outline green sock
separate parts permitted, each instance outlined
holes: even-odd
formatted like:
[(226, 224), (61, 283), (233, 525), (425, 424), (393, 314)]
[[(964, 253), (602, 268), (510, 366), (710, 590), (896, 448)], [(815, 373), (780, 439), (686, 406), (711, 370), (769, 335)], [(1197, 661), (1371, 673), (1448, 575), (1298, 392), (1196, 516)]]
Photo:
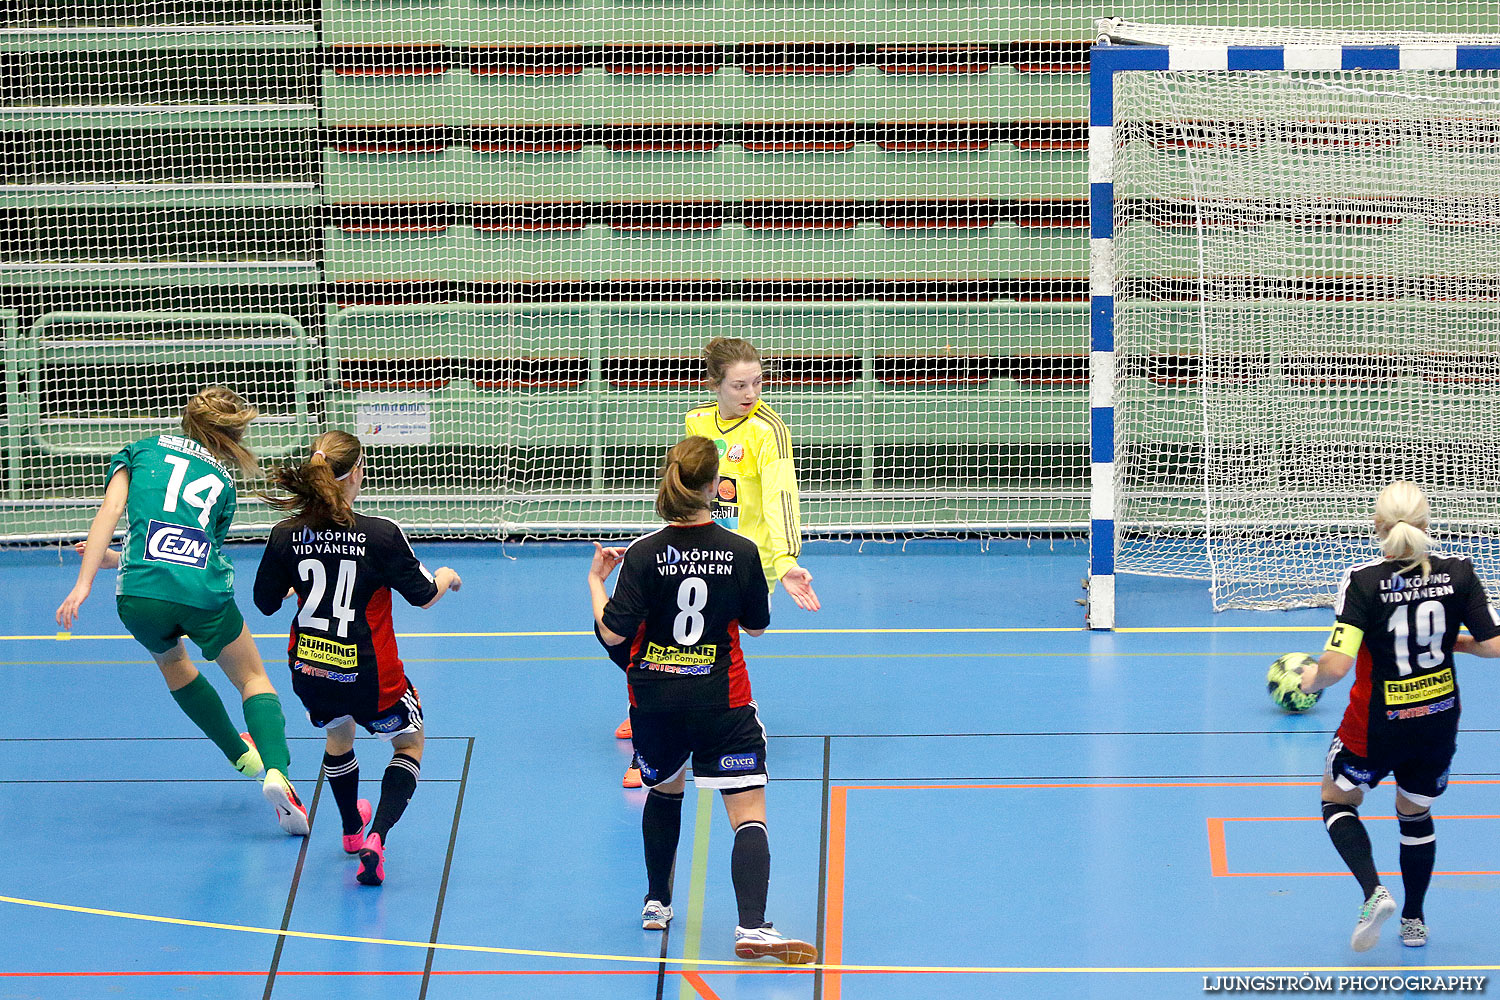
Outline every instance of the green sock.
[(170, 692), (182, 710), (225, 755), (232, 765), (249, 749), (231, 720), (217, 692), (205, 677), (200, 673), (190, 683), (179, 689)]
[(290, 757), (285, 735), (285, 720), (279, 697), (274, 693), (265, 693), (252, 696), (244, 701), (243, 708), (247, 728), (256, 745), (266, 770), (278, 770), (285, 776), (289, 769)]

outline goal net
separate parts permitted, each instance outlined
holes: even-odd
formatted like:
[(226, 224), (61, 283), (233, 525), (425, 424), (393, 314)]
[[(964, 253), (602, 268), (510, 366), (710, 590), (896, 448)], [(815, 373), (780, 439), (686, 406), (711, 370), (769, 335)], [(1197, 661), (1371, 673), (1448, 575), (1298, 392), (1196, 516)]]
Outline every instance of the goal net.
[[(1273, 608), (1328, 603), (1344, 568), (1377, 554), (1371, 521), (1375, 494), (1392, 479), (1414, 479), (1431, 497), (1439, 540), (1473, 556), (1492, 589), (1500, 578), (1500, 185), (1500, 75), (1493, 70), (1125, 71), (1114, 76), (1114, 304), (1118, 570), (1210, 579), (1216, 607)], [(1185, 37), (1223, 44), (1340, 44), (1329, 36), (1189, 31)], [(1404, 41), (1452, 52), (1453, 40), (1430, 36)], [(1183, 41), (1179, 32), (1134, 32), (1142, 40)]]
[[(365, 506), (420, 531), (479, 536), (632, 531), (649, 523), (656, 466), (690, 406), (707, 400), (697, 353), (714, 335), (750, 338), (769, 359), (766, 398), (792, 429), (807, 532), (1080, 532), (1090, 524), (1088, 109), (1089, 10), (1075, 1), (999, 5), (971, 0), (250, 0), (32, 0), (0, 7), (0, 539), (79, 536), (86, 529), (109, 455), (128, 440), (170, 428), (185, 397), (209, 381), (235, 386), (263, 410), (250, 441), (270, 461), (298, 452), (321, 429), (354, 430), (370, 446)], [(1497, 0), (1479, 4), (1268, 0), (1236, 12), (1242, 24), (1463, 26), (1493, 15)], [(272, 514), (247, 496), (236, 529), (263, 532)]]
[[(766, 399), (791, 428), (807, 532), (1078, 531), (1087, 526), (1086, 20), (1042, 6), (1011, 13), (963, 0), (865, 5), (777, 0), (738, 6), (700, 0), (499, 3), (494, 0), (120, 0), (99, 4), (38, 0), (0, 14), (0, 326), (5, 331), (4, 438), (0, 459), (0, 537), (77, 536), (87, 528), (110, 453), (131, 439), (172, 428), (183, 401), (206, 382), (226, 382), (263, 410), (250, 441), (270, 461), (298, 452), (326, 427), (356, 432), (370, 448), (364, 506), (420, 531), (479, 536), (628, 531), (650, 524), (657, 468), (690, 407), (709, 401), (699, 354), (711, 337), (746, 337), (767, 359)], [(236, 528), (263, 531), (271, 513), (247, 495)]]

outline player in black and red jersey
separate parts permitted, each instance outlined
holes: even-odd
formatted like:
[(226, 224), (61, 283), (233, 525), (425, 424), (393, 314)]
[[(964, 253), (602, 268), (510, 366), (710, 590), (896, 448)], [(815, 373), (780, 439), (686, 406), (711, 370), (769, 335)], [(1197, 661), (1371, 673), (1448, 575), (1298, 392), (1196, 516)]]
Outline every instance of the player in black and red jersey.
[[(417, 558), (400, 527), (393, 520), (356, 513), (351, 506), (363, 482), (363, 449), (357, 438), (338, 430), (317, 437), (309, 460), (276, 469), (270, 480), (289, 495), (265, 497), (274, 506), (294, 513), (273, 527), (254, 584), (254, 603), (266, 615), (274, 614), (292, 589), (300, 607), (292, 623), (288, 651), (294, 688), (315, 727), (327, 730), (323, 770), (342, 817), (344, 851), (360, 856), (359, 882), (370, 886), (383, 883), (385, 840), (409, 802), (418, 781), (424, 740), (421, 704), (399, 658), (391, 619), (392, 589), (414, 606), (430, 607), (449, 590), (458, 591), (462, 580), (447, 566), (430, 575)], [(355, 724), (391, 743), (395, 754), (384, 772), (379, 802), (372, 815), (369, 801), (358, 798), (358, 763), (354, 751)]]
[(1400, 935), (1405, 946), (1420, 947), (1428, 941), (1423, 904), (1435, 861), (1435, 833), (1430, 807), (1447, 786), (1461, 711), (1453, 652), (1500, 657), (1500, 622), (1469, 559), (1431, 551), (1429, 502), (1415, 483), (1396, 481), (1384, 489), (1376, 502), (1374, 522), (1384, 557), (1351, 568), (1345, 574), (1335, 606), (1336, 624), (1315, 670), (1306, 671), (1300, 685), (1308, 694), (1334, 684), (1354, 666), (1355, 680), (1343, 719), (1327, 755), (1322, 786), (1322, 816), (1334, 845), (1358, 881), (1365, 897), (1350, 946), (1365, 952), (1377, 942), (1382, 924), (1395, 910), (1395, 903), (1379, 879), (1369, 838), (1357, 811), (1364, 793), (1394, 772), (1400, 836), (1400, 863), (1405, 894)]
[[(649, 788), (642, 821), (648, 884), (642, 922), (645, 929), (665, 929), (672, 916), (670, 879), (680, 832), (685, 772), (690, 759), (698, 788), (720, 790), (735, 836), (731, 865), (739, 913), (734, 949), (741, 958), (773, 957), (796, 965), (816, 960), (814, 945), (782, 936), (764, 917), (771, 856), (765, 826), (766, 736), (758, 716), (739, 639), (740, 631), (758, 637), (770, 623), (769, 596), (756, 543), (714, 523), (710, 509), (718, 484), (719, 455), (713, 440), (688, 436), (669, 451), (663, 471), (655, 508), (668, 525), (621, 550), (596, 547), (589, 575), (596, 632), (612, 659), (626, 671), (633, 737), (644, 784)], [(605, 593), (605, 581), (616, 566), (624, 564), (612, 598)]]

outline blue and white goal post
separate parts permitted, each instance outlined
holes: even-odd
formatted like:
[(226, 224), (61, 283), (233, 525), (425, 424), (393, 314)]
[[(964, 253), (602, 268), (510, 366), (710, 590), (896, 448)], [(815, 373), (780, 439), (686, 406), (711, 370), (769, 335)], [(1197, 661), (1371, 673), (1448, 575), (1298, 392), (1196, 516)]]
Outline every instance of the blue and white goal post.
[[(1351, 317), (1387, 306), (1389, 300), (1403, 303), (1393, 308), (1432, 311), (1453, 306), (1451, 301), (1465, 296), (1408, 289), (1384, 296), (1347, 288), (1351, 281), (1358, 285), (1361, 269), (1381, 275), (1382, 260), (1372, 258), (1368, 265), (1359, 256), (1360, 239), (1339, 236), (1340, 246), (1316, 262), (1323, 267), (1298, 272), (1276, 271), (1276, 252), (1260, 248), (1260, 257), (1231, 258), (1226, 262), (1216, 253), (1215, 239), (1234, 244), (1235, 232), (1256, 226), (1216, 230), (1213, 220), (1205, 224), (1204, 206), (1243, 206), (1245, 199), (1234, 193), (1239, 180), (1229, 182), (1230, 195), (1200, 190), (1206, 161), (1193, 162), (1205, 148), (1235, 144), (1220, 133), (1207, 138), (1198, 129), (1219, 124), (1214, 118), (1233, 118), (1240, 113), (1226, 98), (1224, 115), (1194, 115), (1190, 100), (1180, 113), (1175, 95), (1179, 92), (1169, 89), (1167, 103), (1192, 130), (1161, 144), (1179, 153), (1173, 169), (1183, 177), (1175, 202), (1177, 215), (1168, 217), (1147, 217), (1144, 225), (1138, 225), (1140, 239), (1169, 240), (1149, 233), (1178, 227), (1172, 254), (1162, 254), (1156, 263), (1137, 255), (1127, 259), (1117, 257), (1122, 252), (1134, 254), (1130, 247), (1117, 247), (1117, 226), (1126, 239), (1134, 242), (1137, 231), (1125, 228), (1143, 217), (1141, 204), (1154, 199), (1149, 195), (1143, 197), (1141, 183), (1131, 179), (1119, 203), (1116, 198), (1116, 181), (1126, 184), (1124, 175), (1117, 175), (1117, 158), (1126, 157), (1122, 136), (1116, 134), (1117, 92), (1126, 86), (1130, 74), (1158, 74), (1164, 87), (1194, 88), (1207, 78), (1280, 71), (1280, 79), (1264, 78), (1262, 110), (1244, 112), (1245, 116), (1260, 114), (1262, 123), (1276, 117), (1277, 92), (1313, 88), (1338, 92), (1344, 108), (1354, 110), (1343, 122), (1359, 119), (1362, 79), (1371, 81), (1370, 98), (1379, 109), (1395, 106), (1387, 103), (1393, 93), (1403, 98), (1428, 86), (1455, 87), (1453, 79), (1459, 76), (1455, 71), (1500, 71), (1500, 35), (1441, 36), (1390, 32), (1298, 32), (1297, 30), (1169, 27), (1135, 32), (1119, 29), (1123, 22), (1100, 21), (1099, 41), (1091, 51), (1089, 113), (1091, 351), (1091, 542), (1087, 626), (1093, 630), (1116, 627), (1116, 571), (1211, 579), (1215, 588), (1220, 575), (1250, 577), (1260, 574), (1274, 584), (1288, 575), (1284, 567), (1272, 566), (1268, 571), (1248, 570), (1223, 564), (1224, 552), (1216, 550), (1223, 524), (1231, 522), (1230, 532), (1262, 514), (1252, 502), (1240, 507), (1240, 498), (1234, 492), (1214, 493), (1215, 473), (1209, 461), (1222, 461), (1226, 448), (1213, 459), (1215, 435), (1207, 390), (1203, 392), (1202, 411), (1192, 411), (1199, 382), (1207, 384), (1212, 360), (1236, 349), (1210, 338), (1218, 335), (1211, 326), (1222, 317), (1249, 314), (1291, 300), (1303, 313), (1316, 313), (1318, 321), (1331, 320), (1342, 325), (1339, 335), (1356, 341), (1367, 332), (1351, 325)], [(1164, 439), (1161, 431), (1142, 426), (1150, 403), (1132, 395), (1127, 404), (1124, 422), (1134, 421), (1141, 430), (1126, 430), (1116, 413), (1123, 382), (1134, 374), (1136, 384), (1152, 381), (1139, 376), (1141, 358), (1157, 358), (1150, 343), (1132, 348), (1134, 360), (1121, 341), (1117, 360), (1117, 299), (1122, 310), (1138, 315), (1170, 310), (1177, 312), (1164, 322), (1175, 323), (1172, 343), (1188, 345), (1175, 355), (1179, 370), (1158, 366), (1154, 385), (1172, 384), (1174, 388), (1162, 396), (1175, 394), (1184, 421), (1198, 420), (1197, 428), (1186, 427), (1176, 440), (1191, 442), (1193, 433), (1199, 434), (1201, 467), (1185, 461), (1188, 472), (1180, 482), (1159, 487), (1163, 474), (1159, 453), (1137, 463), (1152, 469), (1145, 483), (1124, 478), (1131, 476), (1130, 457), (1124, 452), (1135, 445), (1132, 434), (1157, 435), (1157, 441)], [(1358, 503), (1337, 509), (1337, 498), (1320, 498), (1310, 516), (1305, 510), (1292, 510), (1284, 524), (1357, 524), (1368, 537), (1368, 505), (1362, 489), (1389, 470), (1374, 467), (1357, 471), (1365, 477), (1359, 483)], [(1150, 548), (1153, 523), (1138, 516), (1138, 510), (1151, 507), (1152, 490), (1164, 494), (1181, 487), (1174, 504), (1158, 505), (1180, 515), (1171, 528), (1162, 530), (1167, 540), (1160, 549), (1179, 548), (1185, 554), (1178, 564), (1152, 564), (1149, 554), (1143, 561), (1133, 551)], [(1390, 280), (1437, 282), (1432, 276), (1457, 271), (1463, 280), (1479, 280), (1468, 273), (1458, 253), (1449, 251), (1445, 242), (1434, 251), (1428, 243), (1414, 251), (1419, 263), (1412, 266), (1409, 276)], [(1309, 229), (1305, 219), (1283, 213), (1262, 229), (1279, 228), (1293, 235), (1289, 238), (1294, 253), (1307, 254), (1307, 242), (1300, 230)], [(1141, 150), (1139, 124), (1149, 112), (1119, 110), (1122, 125), (1133, 118), (1137, 145), (1129, 147), (1129, 164), (1143, 156), (1168, 157), (1162, 152)], [(1237, 287), (1221, 295), (1212, 278), (1221, 274), (1250, 275), (1249, 284), (1272, 289), (1258, 294), (1253, 288), (1247, 294)], [(1341, 141), (1334, 155), (1356, 172), (1363, 170), (1359, 157), (1375, 159), (1368, 151), (1360, 153), (1360, 142)], [(1467, 74), (1484, 79), (1481, 103), (1500, 107), (1500, 75), (1483, 73)], [(1320, 211), (1335, 200), (1307, 194), (1309, 186), (1286, 196), (1297, 205), (1293, 213), (1317, 206)], [(1173, 277), (1176, 292), (1161, 292), (1150, 268), (1166, 261), (1163, 270), (1171, 270), (1170, 264), (1186, 261)], [(1500, 234), (1500, 196), (1484, 207), (1484, 226), (1491, 240)], [(1308, 127), (1297, 138), (1269, 144), (1282, 150), (1323, 141), (1321, 134), (1308, 139)], [(1265, 532), (1256, 541), (1262, 559), (1284, 557), (1267, 554), (1272, 544), (1281, 545), (1287, 534), (1271, 537)], [(1429, 220), (1387, 226), (1385, 232), (1441, 229)], [(1295, 607), (1296, 602), (1235, 604), (1221, 601), (1215, 592), (1215, 607)], [(1500, 317), (1500, 294), (1492, 290), (1479, 295), (1485, 308)], [(1444, 112), (1425, 109), (1417, 98), (1410, 114), (1435, 123)], [(1383, 329), (1405, 325), (1399, 314), (1393, 321), (1387, 315), (1381, 325), (1367, 322), (1368, 329)], [(1239, 442), (1259, 432), (1254, 425), (1234, 425)], [(1344, 218), (1333, 224), (1354, 230), (1368, 222), (1363, 217), (1351, 222)], [(1424, 83), (1404, 74), (1424, 74), (1449, 80)], [(1318, 534), (1303, 548), (1315, 551), (1325, 544)], [(1155, 87), (1155, 81), (1129, 80), (1130, 88)], [(1338, 118), (1312, 117), (1313, 128), (1325, 126)], [(1400, 74), (1399, 85), (1382, 82), (1380, 74)], [(1310, 393), (1326, 392), (1328, 379), (1319, 384), (1314, 377)], [(1324, 281), (1324, 291), (1307, 292), (1304, 286)], [(1156, 135), (1176, 123), (1155, 123)], [(1297, 469), (1299, 483), (1315, 477)], [(1491, 187), (1500, 188), (1500, 177), (1487, 178)], [(1119, 365), (1129, 360), (1135, 367), (1124, 373)], [(1182, 376), (1184, 364), (1201, 366)], [(1323, 603), (1315, 594), (1300, 603)], [(1202, 325), (1202, 342), (1197, 341), (1195, 325)], [(1211, 520), (1228, 514), (1238, 522)], [(1496, 133), (1500, 114), (1488, 123)], [(1362, 237), (1367, 243), (1394, 237)], [(1352, 78), (1357, 84), (1352, 91), (1343, 84)], [(1441, 191), (1427, 196), (1438, 200), (1446, 196)], [(1393, 451), (1410, 442), (1395, 440)], [(1122, 560), (1122, 545), (1133, 550)], [(1372, 190), (1354, 183), (1347, 189)], [(1286, 358), (1284, 345), (1274, 357)], [(1330, 557), (1335, 561), (1345, 557), (1341, 551)], [(1192, 496), (1194, 490), (1202, 491), (1197, 503)], [(1268, 204), (1285, 204), (1273, 196)], [(1201, 526), (1189, 522), (1202, 515)], [(1364, 143), (1371, 149), (1379, 147), (1377, 142)], [(1319, 427), (1300, 433), (1317, 434)], [(1304, 119), (1289, 119), (1301, 127)], [(1190, 452), (1191, 446), (1183, 446), (1182, 455)], [(1372, 71), (1364, 76), (1349, 71)], [(1399, 352), (1399, 346), (1380, 349)], [(1401, 255), (1387, 253), (1387, 261)], [(1412, 191), (1422, 186), (1413, 180)], [(1460, 262), (1452, 265), (1431, 260)], [(1260, 238), (1267, 247), (1271, 238)], [(1336, 293), (1325, 289), (1337, 285)], [(1375, 348), (1365, 348), (1367, 357)]]

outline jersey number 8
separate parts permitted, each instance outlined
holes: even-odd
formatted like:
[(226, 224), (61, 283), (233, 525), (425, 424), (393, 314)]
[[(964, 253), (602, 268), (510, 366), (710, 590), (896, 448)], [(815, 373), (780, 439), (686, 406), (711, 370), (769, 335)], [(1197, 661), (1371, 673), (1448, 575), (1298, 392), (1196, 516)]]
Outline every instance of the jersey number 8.
[(679, 588), (677, 598), (679, 613), (674, 619), (673, 630), (674, 641), (681, 647), (691, 647), (696, 645), (701, 638), (705, 627), (705, 620), (702, 612), (706, 606), (708, 597), (708, 588), (705, 580), (697, 577), (690, 577), (683, 580)]

